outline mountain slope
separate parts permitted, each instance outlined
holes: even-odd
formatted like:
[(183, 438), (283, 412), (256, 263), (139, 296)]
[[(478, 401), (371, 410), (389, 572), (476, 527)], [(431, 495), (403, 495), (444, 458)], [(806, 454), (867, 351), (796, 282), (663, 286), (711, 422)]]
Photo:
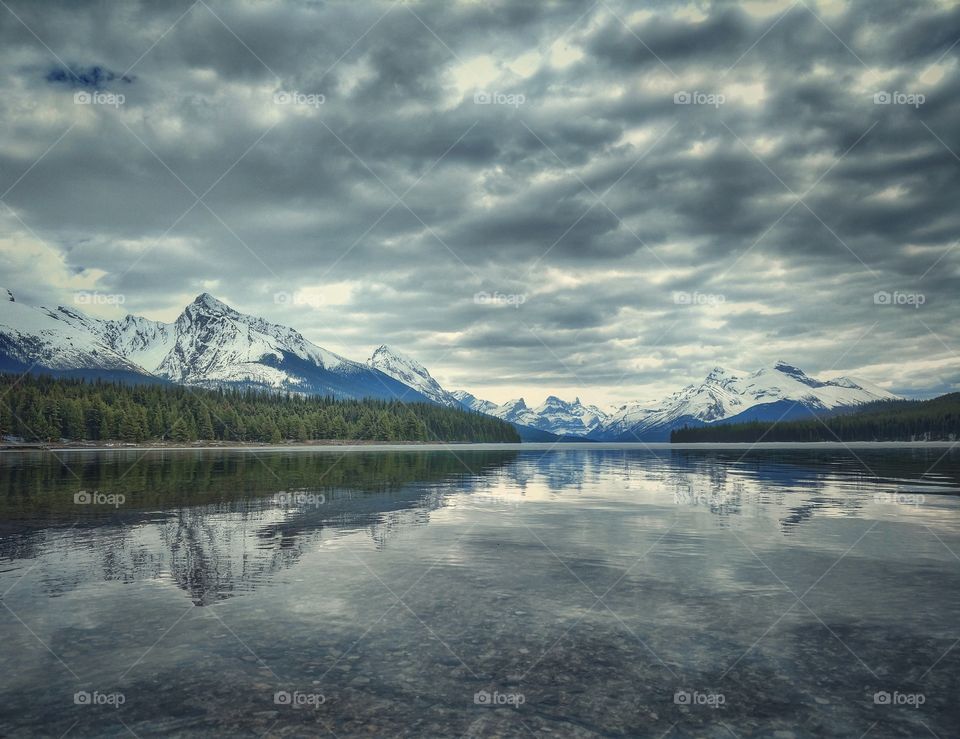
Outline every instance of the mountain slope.
[(36, 362), (37, 369), (78, 372), (94, 376), (113, 376), (118, 372), (163, 379), (182, 384), (207, 387), (241, 386), (352, 398), (369, 397), (390, 399), (401, 398), (409, 402), (428, 401), (426, 396), (378, 370), (350, 360), (310, 343), (298, 331), (238, 312), (205, 292), (188, 305), (174, 323), (155, 322), (135, 315), (118, 320), (97, 319), (73, 308), (37, 309), (18, 304), (11, 299), (0, 304), (0, 360), (7, 369), (24, 370)]
[(141, 367), (103, 343), (98, 336), (69, 320), (58, 310), (35, 308), (16, 302), (11, 291), (5, 290), (5, 299), (0, 304), (0, 369), (24, 372), (31, 368), (61, 374), (86, 372), (89, 376), (122, 377), (150, 379), (150, 374)]
[(848, 377), (823, 382), (782, 361), (752, 372), (714, 368), (701, 383), (688, 386), (657, 403), (627, 403), (609, 414), (576, 398), (571, 403), (552, 395), (537, 407), (530, 407), (522, 397), (498, 405), (463, 391), (448, 391), (417, 361), (383, 344), (363, 363), (353, 361), (311, 343), (296, 330), (236, 311), (207, 293), (200, 294), (171, 324), (130, 315), (120, 320), (99, 320), (71, 307), (35, 308), (19, 304), (8, 290), (0, 304), (0, 370), (24, 372), (29, 370), (136, 381), (167, 381), (201, 387), (245, 387), (347, 398), (367, 397), (426, 402), (483, 413), (509, 422), (531, 438), (584, 438), (607, 441), (666, 441), (672, 429), (708, 425), (723, 421), (769, 421), (807, 417), (814, 412), (853, 409), (865, 403), (896, 397), (880, 388)]
[(634, 403), (621, 406), (590, 438), (629, 441), (664, 441), (669, 439), (670, 431), (678, 427), (705, 425), (728, 420), (775, 420), (780, 417), (793, 418), (810, 415), (812, 411), (847, 409), (878, 400), (892, 399), (897, 397), (875, 386), (844, 377), (828, 381), (820, 381), (810, 377), (798, 368), (782, 361), (751, 373), (715, 367), (700, 385), (691, 385), (653, 405)]
[(671, 440), (679, 443), (702, 442), (728, 442), (755, 443), (761, 441), (770, 442), (899, 441), (934, 440), (955, 441), (960, 435), (960, 393), (952, 393), (925, 401), (893, 400), (878, 401), (866, 404), (856, 411), (838, 416), (829, 414), (819, 419), (740, 422), (724, 422), (698, 428), (685, 427), (672, 431)]
[(430, 374), (424, 366), (411, 358), (385, 345), (381, 345), (371, 356), (367, 361), (367, 366), (380, 371), (418, 392), (425, 397), (441, 405), (452, 407), (461, 407), (460, 401), (451, 393), (445, 390)]

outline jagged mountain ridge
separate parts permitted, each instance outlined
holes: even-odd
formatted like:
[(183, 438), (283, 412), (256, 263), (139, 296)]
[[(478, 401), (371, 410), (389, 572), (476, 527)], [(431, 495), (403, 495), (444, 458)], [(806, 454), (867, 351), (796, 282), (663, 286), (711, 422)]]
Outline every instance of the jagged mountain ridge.
[(294, 329), (239, 312), (205, 292), (196, 297), (171, 324), (130, 315), (118, 320), (97, 319), (71, 307), (35, 308), (18, 303), (8, 289), (6, 301), (0, 301), (0, 369), (23, 372), (34, 366), (37, 370), (114, 377), (132, 381), (161, 380), (200, 386), (242, 386), (343, 397), (375, 397), (432, 402), (451, 407), (462, 407), (506, 420), (533, 438), (577, 437), (597, 440), (666, 441), (672, 428), (728, 421), (789, 419), (815, 411), (853, 408), (866, 402), (897, 397), (878, 387), (849, 377), (820, 382), (785, 361), (751, 372), (715, 367), (701, 383), (690, 385), (656, 403), (627, 403), (607, 413), (576, 398), (571, 402), (550, 394), (540, 406), (529, 407), (523, 397), (498, 404), (464, 391), (448, 391), (416, 360), (384, 344), (364, 363), (355, 362), (311, 343)]
[(347, 359), (309, 342), (298, 331), (238, 312), (205, 292), (190, 303), (173, 323), (163, 323), (132, 315), (118, 320), (97, 319), (71, 307), (34, 308), (11, 301), (0, 303), (0, 363), (13, 368), (35, 366), (38, 370), (99, 372), (111, 378), (117, 372), (202, 387), (242, 386), (343, 397), (401, 398), (410, 402), (429, 400), (416, 390), (373, 368)]
[(844, 377), (824, 382), (811, 377), (798, 368), (779, 360), (771, 366), (752, 372), (714, 368), (699, 385), (690, 385), (666, 398), (658, 404), (632, 403), (625, 404), (612, 413), (599, 432), (594, 432), (592, 438), (628, 441), (660, 441), (668, 439), (670, 430), (686, 425), (703, 425), (722, 421), (775, 420), (800, 417), (814, 412), (851, 408), (877, 400), (891, 399), (897, 396), (869, 383)]
[(367, 365), (388, 375), (410, 387), (429, 399), (441, 405), (458, 408), (463, 407), (460, 401), (454, 394), (447, 391), (433, 378), (425, 367), (415, 360), (385, 345), (380, 345), (367, 361)]

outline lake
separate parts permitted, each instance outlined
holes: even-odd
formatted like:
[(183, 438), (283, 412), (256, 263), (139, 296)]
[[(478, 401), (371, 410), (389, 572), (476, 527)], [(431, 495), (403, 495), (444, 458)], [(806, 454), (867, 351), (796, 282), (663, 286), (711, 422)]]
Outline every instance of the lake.
[(960, 732), (960, 450), (953, 448), (716, 448), (570, 447), (477, 448), (46, 452), (0, 453), (0, 736), (355, 736), (950, 737)]

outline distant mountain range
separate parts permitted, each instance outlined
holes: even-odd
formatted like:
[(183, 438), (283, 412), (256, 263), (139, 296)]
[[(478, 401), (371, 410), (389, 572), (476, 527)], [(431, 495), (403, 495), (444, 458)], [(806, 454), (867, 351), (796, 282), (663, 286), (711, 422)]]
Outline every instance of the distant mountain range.
[(586, 439), (601, 441), (666, 441), (675, 427), (800, 418), (822, 411), (842, 412), (875, 401), (898, 397), (864, 381), (843, 377), (823, 382), (782, 361), (752, 372), (714, 368), (701, 383), (688, 386), (657, 403), (628, 403), (606, 412), (577, 398), (570, 402), (551, 395), (541, 404), (531, 408), (522, 397), (499, 405), (466, 392), (445, 390), (421, 363), (385, 345), (379, 347), (365, 363), (349, 360), (309, 342), (296, 330), (240, 313), (207, 293), (201, 294), (170, 324), (130, 315), (120, 320), (97, 319), (71, 307), (36, 308), (20, 304), (8, 289), (0, 305), (0, 370), (41, 372), (70, 376), (102, 377), (134, 382), (170, 382), (203, 387), (238, 386), (349, 398), (372, 397), (462, 407), (506, 420), (516, 426), (525, 440)]

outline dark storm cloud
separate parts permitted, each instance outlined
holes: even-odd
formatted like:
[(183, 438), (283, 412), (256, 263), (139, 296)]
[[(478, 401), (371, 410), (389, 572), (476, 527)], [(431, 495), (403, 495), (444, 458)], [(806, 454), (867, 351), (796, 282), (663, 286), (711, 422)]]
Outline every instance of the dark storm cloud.
[[(419, 357), (450, 383), (501, 399), (529, 388), (577, 388), (600, 401), (672, 390), (719, 364), (749, 369), (781, 357), (814, 372), (857, 373), (905, 392), (955, 387), (960, 379), (956, 301), (960, 262), (960, 156), (960, 8), (949, 2), (805, 0), (801, 2), (495, 3), (202, 3), (9, 2), (0, 12), (0, 46), (9, 74), (0, 88), (5, 141), (0, 147), (0, 218), (6, 227), (0, 271), (32, 298), (61, 303), (77, 287), (124, 293), (127, 309), (170, 316), (189, 296), (207, 289), (241, 309), (296, 326), (317, 343), (358, 358), (383, 341)], [(923, 294), (922, 308), (876, 304), (877, 291)], [(75, 90), (122, 93), (123, 103), (74, 103)], [(724, 96), (721, 104), (676, 104), (677, 93)], [(517, 306), (478, 302), (478, 293), (523, 297)], [(302, 296), (296, 304), (273, 301), (279, 291)]]

